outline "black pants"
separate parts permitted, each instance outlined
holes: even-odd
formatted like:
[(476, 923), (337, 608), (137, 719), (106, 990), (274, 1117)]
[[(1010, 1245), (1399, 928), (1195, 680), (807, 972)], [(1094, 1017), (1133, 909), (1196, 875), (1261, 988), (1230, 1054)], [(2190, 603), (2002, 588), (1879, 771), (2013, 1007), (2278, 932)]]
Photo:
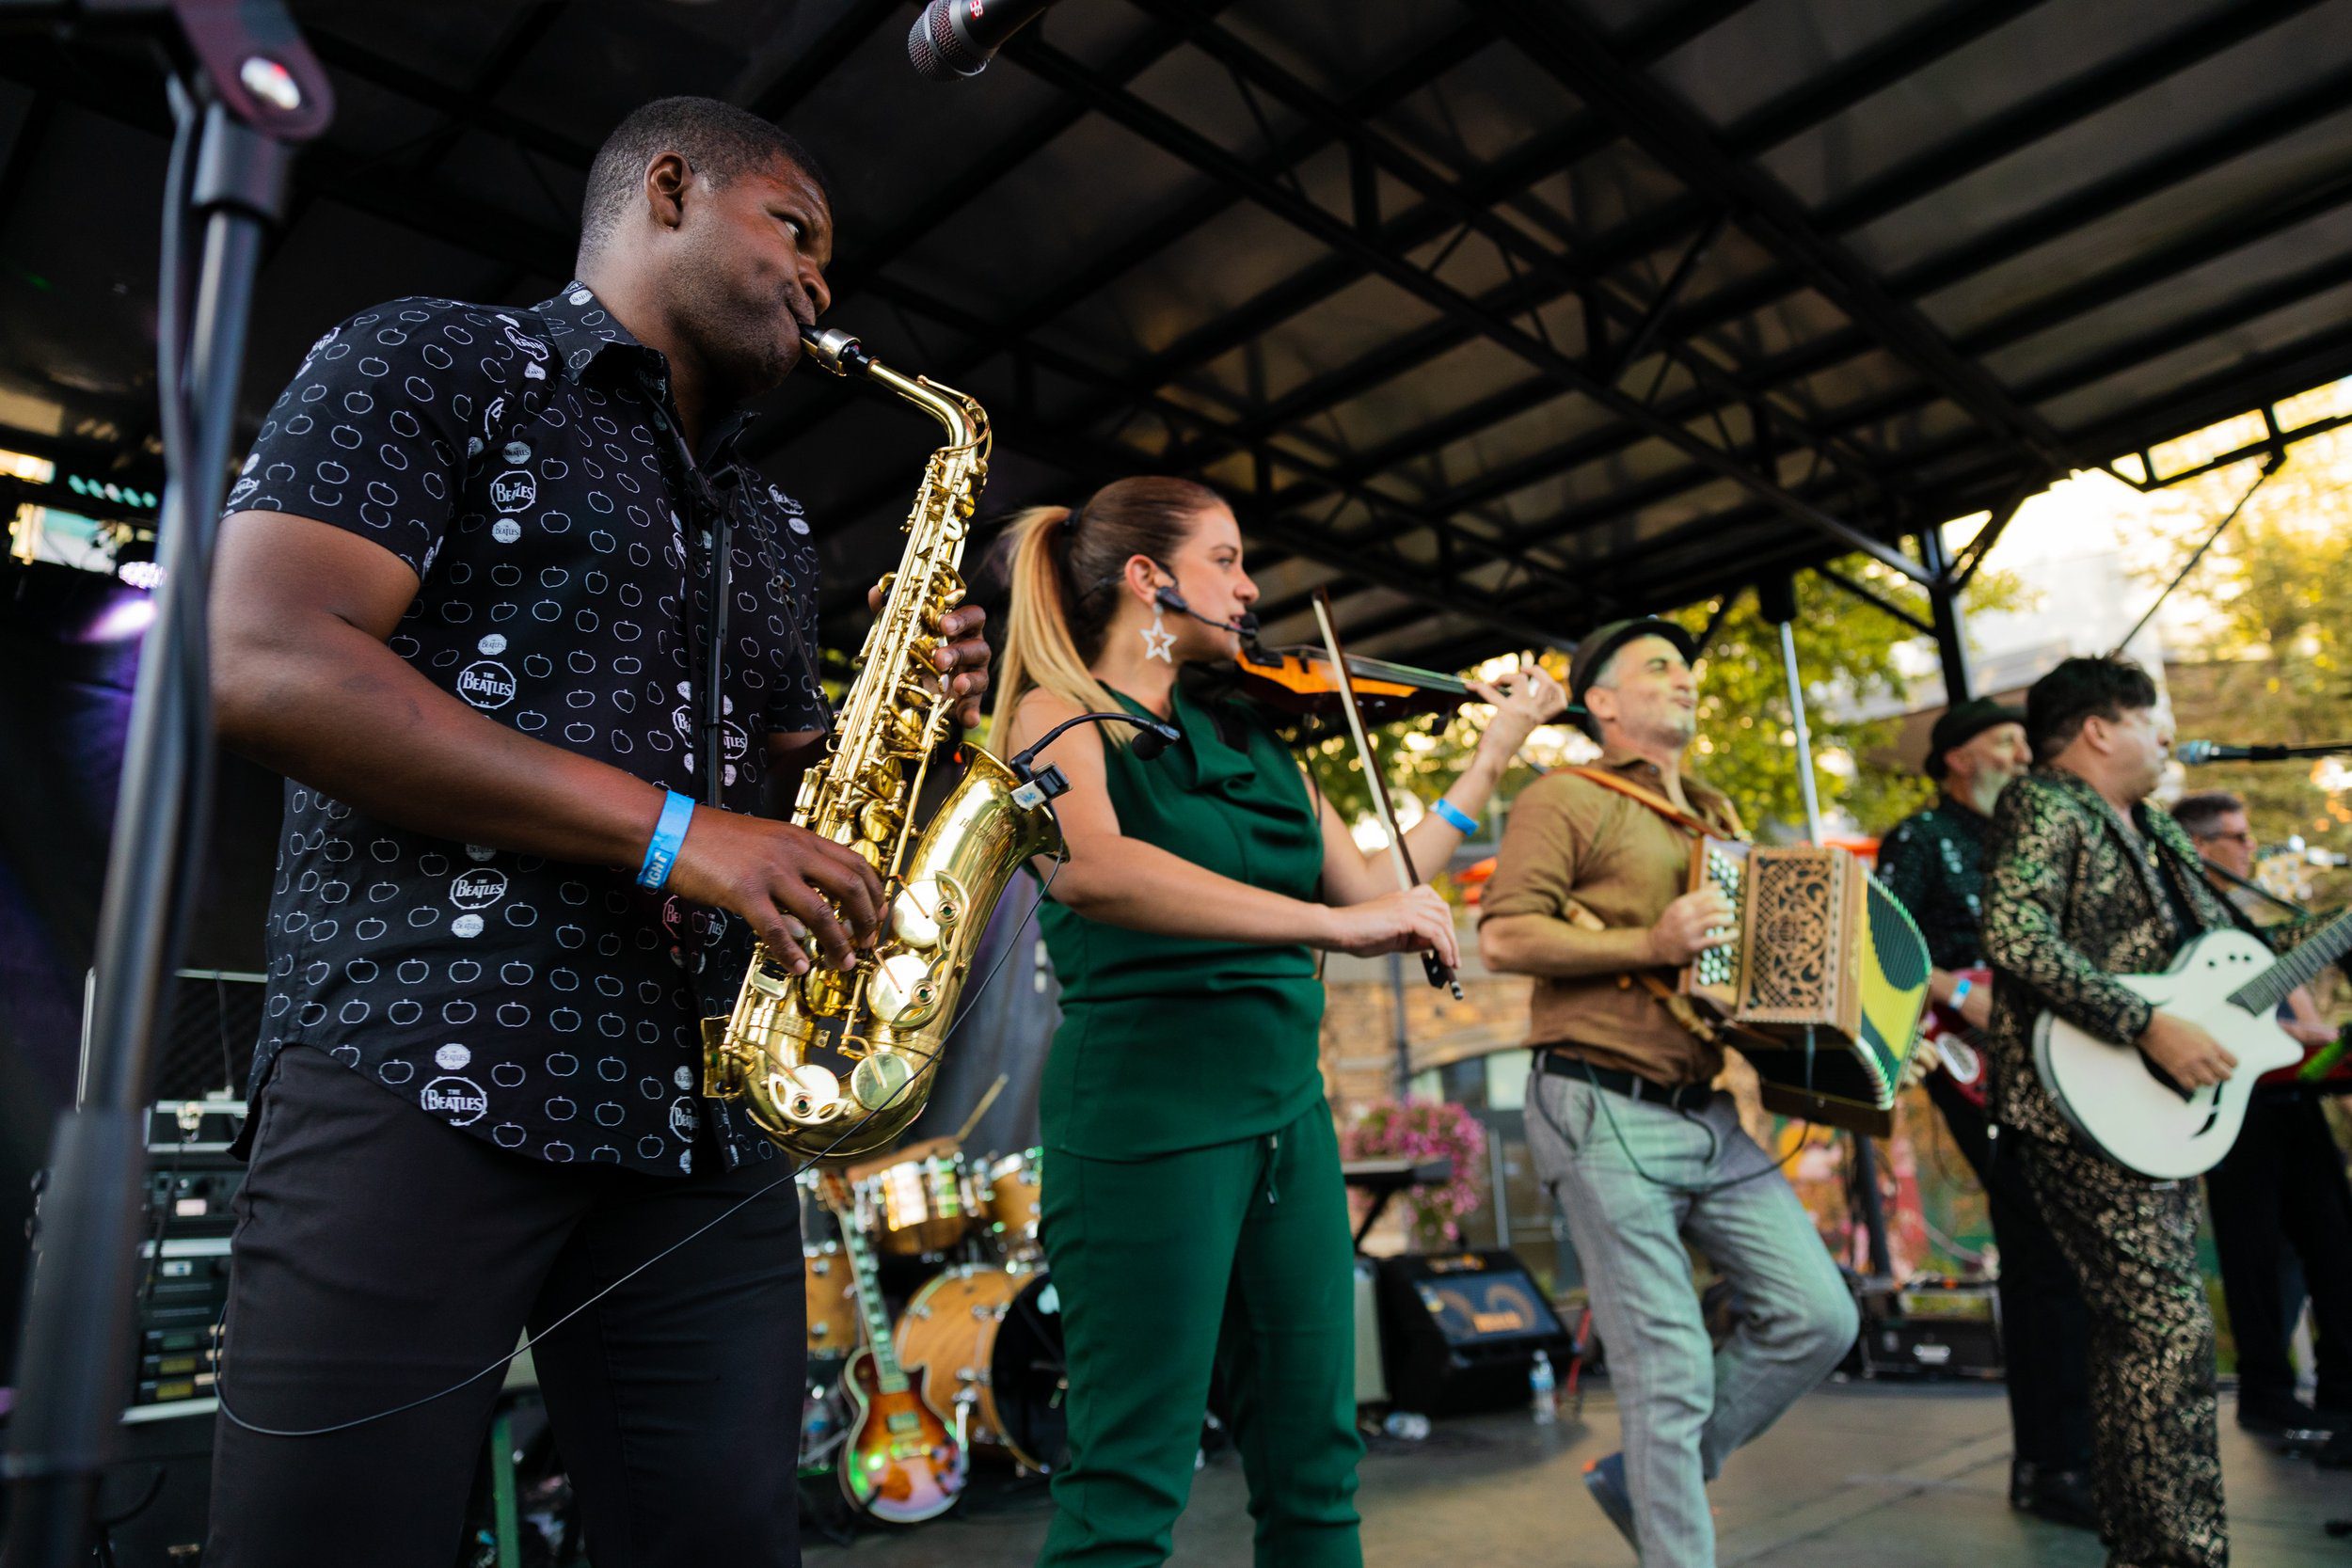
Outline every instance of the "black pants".
[[(261, 1120), (238, 1209), (223, 1386), (226, 1403), (246, 1421), (281, 1430), (331, 1426), (435, 1392), (512, 1351), (527, 1324), (533, 1332), (790, 1167), (780, 1154), (737, 1172), (668, 1179), (597, 1167), (547, 1165), (469, 1138), (310, 1048), (285, 1051), (254, 1113)], [(804, 1354), (798, 1205), (788, 1182), (628, 1283), (540, 1342), (532, 1354), (563, 1463), (575, 1485), (596, 1568), (791, 1568), (799, 1562), (795, 1491)], [(322, 1437), (265, 1437), (223, 1418), (217, 1427), (208, 1568), (447, 1568), (459, 1549), (463, 1514), (501, 1381), (495, 1374), (408, 1412)]]
[(2090, 1399), (2090, 1317), (2074, 1277), (2026, 1183), (2022, 1164), (2010, 1148), (1995, 1149), (1986, 1114), (1971, 1103), (1939, 1073), (1928, 1079), (1929, 1093), (1987, 1195), (1989, 1217), (2001, 1261), (1997, 1283), (2014, 1457), (2046, 1470), (2088, 1472), (2093, 1463)]
[(2283, 1283), (2287, 1247), (2299, 1259), (2313, 1311), (2318, 1369), (2318, 1403), (2331, 1410), (2352, 1410), (2352, 1186), (2347, 1185), (2344, 1160), (2316, 1101), (2290, 1090), (2257, 1089), (2233, 1150), (2205, 1178), (2217, 1251), (2237, 1355), (2241, 1405), (2282, 1406), (2294, 1398), (2295, 1379), (2287, 1350), (2292, 1308)]

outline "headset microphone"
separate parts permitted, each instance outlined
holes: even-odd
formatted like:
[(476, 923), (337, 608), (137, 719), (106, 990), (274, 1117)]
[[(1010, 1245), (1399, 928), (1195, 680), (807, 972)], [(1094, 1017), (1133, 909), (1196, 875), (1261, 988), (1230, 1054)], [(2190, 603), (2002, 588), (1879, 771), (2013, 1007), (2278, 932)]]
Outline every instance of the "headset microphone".
[(1172, 586), (1162, 586), (1155, 590), (1155, 604), (1163, 610), (1184, 615), (1220, 630), (1238, 635), (1252, 642), (1256, 641), (1260, 628), (1258, 618), (1252, 612), (1245, 611), (1232, 622), (1218, 621), (1196, 612)]

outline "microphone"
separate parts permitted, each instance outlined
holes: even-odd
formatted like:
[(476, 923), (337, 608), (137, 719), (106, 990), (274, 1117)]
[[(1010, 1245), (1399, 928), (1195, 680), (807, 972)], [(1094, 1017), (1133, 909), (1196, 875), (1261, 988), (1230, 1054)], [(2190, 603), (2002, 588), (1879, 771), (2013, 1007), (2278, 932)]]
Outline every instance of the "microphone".
[(908, 36), (908, 55), (918, 74), (928, 80), (944, 81), (978, 75), (1011, 35), (1041, 14), (1055, 0), (931, 0), (916, 20)]
[(1186, 616), (1221, 630), (1239, 635), (1253, 644), (1257, 640), (1261, 625), (1253, 612), (1245, 611), (1232, 622), (1217, 621), (1196, 612), (1173, 587), (1162, 586), (1155, 590), (1155, 602), (1161, 609)]
[(2303, 757), (2333, 755), (2352, 752), (2352, 743), (2328, 743), (2308, 746), (2278, 744), (2232, 745), (2199, 739), (2176, 742), (2173, 753), (2185, 767), (2225, 761), (2270, 762)]
[[(1138, 760), (1151, 761), (1163, 754), (1168, 746), (1183, 739), (1183, 730), (1169, 722), (1121, 712), (1089, 712), (1068, 719), (1054, 726), (1032, 745), (1005, 761), (1016, 777), (1025, 781), (1032, 777), (1032, 770), (1038, 755), (1055, 739), (1067, 731), (1082, 723), (1120, 722), (1134, 726), (1136, 732), (1130, 744)], [(1048, 768), (1049, 774), (1058, 770)]]

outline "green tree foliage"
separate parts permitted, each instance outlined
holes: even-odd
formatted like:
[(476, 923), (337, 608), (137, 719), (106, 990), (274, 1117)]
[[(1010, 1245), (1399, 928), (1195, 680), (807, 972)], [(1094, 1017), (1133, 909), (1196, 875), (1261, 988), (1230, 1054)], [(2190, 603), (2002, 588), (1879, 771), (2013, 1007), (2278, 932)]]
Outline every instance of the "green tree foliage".
[[(1845, 718), (1875, 699), (1904, 697), (1895, 648), (1917, 636), (1915, 630), (1814, 573), (1797, 577), (1795, 633), (1823, 811), (1842, 807), (1869, 832), (1883, 830), (1930, 797), (1927, 783), (1884, 762), (1899, 721)], [(1804, 814), (1777, 626), (1760, 616), (1753, 594), (1743, 594), (1725, 615), (1707, 651), (1702, 673), (1699, 742), (1690, 759), (1693, 770), (1731, 796), (1757, 834), (1793, 840), (1804, 833)], [(1470, 752), (1486, 714), (1476, 708), (1441, 723), (1431, 719), (1393, 727), (1375, 737), (1391, 790), (1436, 800)], [(1319, 781), (1351, 821), (1370, 813), (1368, 796), (1346, 736), (1327, 736), (1308, 750)], [(1926, 600), (1907, 580), (1862, 556), (1836, 562), (1836, 570), (1925, 617)], [(1526, 752), (1542, 765), (1590, 756), (1590, 748), (1563, 730), (1539, 732)], [(2015, 582), (1988, 570), (1972, 581), (1967, 608), (1994, 608), (2015, 600)], [(1704, 628), (1713, 607), (1700, 603), (1669, 613), (1695, 633)], [(1506, 776), (1500, 795), (1506, 800), (1535, 774), (1524, 761)], [(1565, 660), (1553, 654), (1546, 663), (1565, 682)]]
[[(1806, 572), (1796, 579), (1794, 640), (1803, 678), (1820, 802), (1825, 815), (1841, 806), (1868, 830), (1890, 825), (1929, 797), (1924, 782), (1867, 761), (1892, 748), (1899, 724), (1896, 720), (1858, 721), (1837, 717), (1870, 700), (1904, 694), (1893, 650), (1917, 633), (1825, 578)], [(1735, 603), (1707, 651), (1701, 689), (1699, 739), (1689, 761), (1693, 771), (1731, 797), (1757, 836), (1788, 839), (1804, 835), (1804, 816), (1779, 627), (1762, 618), (1752, 594)], [(1925, 600), (1904, 594), (1894, 574), (1871, 562), (1847, 561), (1839, 568), (1894, 600), (1921, 610)], [(1705, 625), (1707, 607), (1689, 607), (1673, 617), (1695, 631)]]
[[(2339, 431), (2296, 445), (2285, 467), (2264, 484), (2178, 592), (2203, 612), (2175, 656), (2168, 681), (2181, 733), (2227, 742), (2262, 741), (2316, 744), (2352, 736), (2352, 433)], [(2231, 788), (2248, 799), (2253, 829), (2265, 845), (2277, 846), (2293, 834), (2339, 853), (2352, 853), (2352, 797), (2343, 767), (2323, 762), (2214, 765), (2189, 770), (2189, 789)], [(2236, 465), (2168, 491), (2157, 522), (2172, 546), (2168, 579), (2254, 479), (2254, 464)], [(2317, 892), (2329, 902), (2352, 897), (2352, 878), (2339, 873), (2317, 878)]]

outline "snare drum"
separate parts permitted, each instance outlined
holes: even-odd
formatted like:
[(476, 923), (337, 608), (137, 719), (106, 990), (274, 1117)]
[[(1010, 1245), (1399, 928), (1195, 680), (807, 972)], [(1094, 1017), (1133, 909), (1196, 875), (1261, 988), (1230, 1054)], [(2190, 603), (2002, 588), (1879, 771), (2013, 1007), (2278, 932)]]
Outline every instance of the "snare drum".
[(857, 1180), (861, 1212), (871, 1216), (873, 1241), (879, 1252), (895, 1257), (916, 1257), (946, 1251), (970, 1234), (978, 1223), (963, 1156), (959, 1152), (944, 1152), (901, 1160), (876, 1169)]
[(809, 1358), (846, 1358), (859, 1344), (858, 1311), (855, 1297), (854, 1271), (837, 1241), (803, 1247), (804, 1289), (806, 1307), (806, 1348)]
[(894, 1336), (902, 1366), (928, 1368), (926, 1385), (934, 1402), (961, 1426), (971, 1446), (1005, 1452), (1025, 1469), (1050, 1474), (1068, 1455), (1064, 1403), (1067, 1386), (1057, 1294), (1043, 1270), (1023, 1267), (968, 1266), (954, 1268), (927, 1284), (910, 1302)]
[(1041, 1148), (1034, 1148), (993, 1161), (985, 1168), (979, 1183), (982, 1211), (990, 1222), (993, 1242), (1009, 1256), (1033, 1259), (1039, 1253), (1039, 1230), (1041, 1210)]

